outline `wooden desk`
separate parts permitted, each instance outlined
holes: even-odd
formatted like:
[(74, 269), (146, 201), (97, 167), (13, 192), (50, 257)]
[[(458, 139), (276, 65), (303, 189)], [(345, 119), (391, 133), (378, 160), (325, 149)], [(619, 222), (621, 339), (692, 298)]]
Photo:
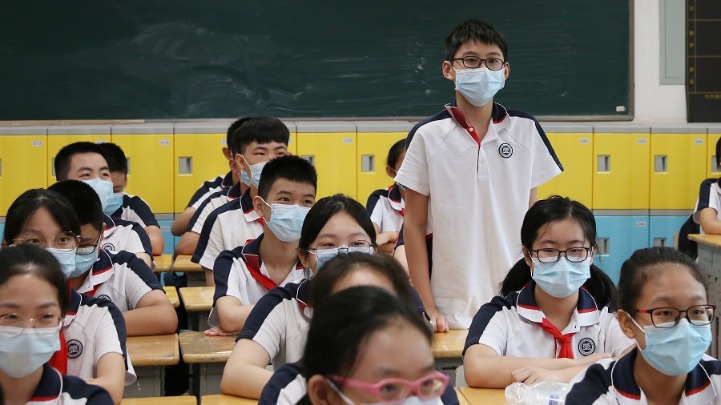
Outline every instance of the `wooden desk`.
[[(704, 280), (708, 290), (707, 302), (711, 304), (721, 305), (721, 283), (718, 281), (721, 276), (721, 235), (712, 235), (690, 234), (689, 239), (697, 242), (698, 252), (698, 263), (701, 269)], [(721, 327), (718, 314), (712, 325), (712, 336), (713, 340), (710, 349), (710, 355), (717, 358), (721, 352), (721, 339), (718, 338), (721, 333)]]
[(470, 404), (466, 398), (463, 395), (459, 388), (455, 388), (455, 391), (458, 398), (459, 402), (460, 405), (470, 405)]
[(177, 290), (175, 286), (165, 286), (164, 289), (165, 292), (167, 297), (173, 306), (174, 308), (178, 308), (180, 304), (180, 302)]
[(235, 336), (216, 336), (206, 337), (202, 332), (190, 331), (186, 331), (181, 333), (179, 337), (180, 347), (184, 362), (190, 365), (192, 372), (191, 391), (194, 395), (199, 396), (210, 394), (220, 394), (219, 386), (225, 364), (229, 357), (235, 344)]
[(186, 287), (180, 288), (179, 293), (185, 308), (188, 314), (190, 328), (195, 331), (200, 331), (208, 329), (207, 319), (211, 309), (214, 292), (214, 287)]
[(199, 264), (191, 262), (191, 255), (178, 255), (175, 260), (172, 266), (172, 269), (177, 272), (203, 272), (202, 268)]
[(168, 335), (148, 336), (140, 336), (128, 337), (126, 343), (131, 362), (136, 371), (137, 379), (136, 383), (125, 387), (123, 398), (152, 397), (163, 396), (164, 370), (165, 366), (178, 364), (180, 358), (177, 333)]
[(455, 381), (455, 369), (462, 364), (462, 353), (468, 331), (466, 330), (450, 330), (446, 333), (433, 333), (432, 351), (436, 362), (436, 366), (445, 372)]
[(165, 254), (157, 256), (153, 256), (154, 268), (154, 273), (160, 273), (167, 272), (171, 270), (172, 260), (172, 255), (168, 254)]
[(204, 395), (201, 399), (200, 405), (256, 405), (259, 401), (254, 399), (249, 399), (227, 395)]
[(467, 401), (469, 404), (478, 405), (486, 405), (505, 404), (506, 402), (504, 389), (485, 389), (466, 387), (462, 387), (458, 390)]
[(131, 398), (123, 398), (121, 405), (166, 405), (170, 403), (174, 405), (197, 405), (197, 401), (196, 397), (192, 396), (167, 396), (163, 397), (153, 397)]

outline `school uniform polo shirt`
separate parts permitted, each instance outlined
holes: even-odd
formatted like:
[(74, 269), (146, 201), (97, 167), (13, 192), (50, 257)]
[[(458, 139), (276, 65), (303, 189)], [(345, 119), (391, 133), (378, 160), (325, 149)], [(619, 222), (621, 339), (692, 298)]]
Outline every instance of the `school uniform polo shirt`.
[(144, 228), (150, 226), (159, 226), (157, 219), (149, 206), (142, 198), (125, 193), (123, 196), (123, 201), (121, 207), (112, 214), (111, 217), (118, 218), (128, 221), (134, 222)]
[(125, 385), (132, 384), (137, 378), (127, 353), (126, 346), (127, 334), (124, 319), (120, 310), (111, 301), (95, 298), (72, 290), (70, 306), (64, 320), (63, 334), (68, 348), (68, 356), (67, 373), (84, 379), (97, 377), (97, 364), (101, 357), (108, 353), (118, 353), (122, 355), (126, 364)]
[[(572, 380), (570, 390), (565, 399), (565, 404), (569, 405), (576, 404), (580, 405), (597, 404), (617, 404), (626, 405), (647, 403), (647, 398), (636, 382), (633, 371), (634, 360), (639, 355), (637, 348), (615, 361), (611, 359), (606, 359), (592, 365)], [(709, 356), (704, 355), (703, 359), (687, 376), (685, 385), (680, 404), (692, 405), (697, 404), (721, 404), (721, 362)]]
[(275, 370), (287, 363), (298, 362), (301, 358), (304, 350), (312, 309), (307, 306), (308, 290), (307, 279), (298, 284), (290, 284), (272, 289), (257, 302), (246, 321), (243, 330), (238, 334), (238, 339), (250, 339), (261, 345), (268, 352)]
[(562, 167), (544, 132), (534, 117), (519, 111), (507, 110), (496, 102), (486, 136), (480, 141), (475, 129), (469, 126), (460, 110), (452, 105), (447, 105), (444, 111), (417, 124), (410, 132), (407, 140), (408, 150), (395, 181), (429, 198), (429, 211), (433, 219), (434, 242), (431, 287), (438, 310), (447, 317), (450, 327), (454, 329), (468, 328), (475, 313), (481, 305), (491, 300), (508, 271), (521, 256), (520, 228), (529, 204), (530, 191), (561, 173)]
[(41, 379), (27, 405), (114, 405), (114, 403), (108, 392), (103, 388), (99, 386), (89, 384), (77, 377), (71, 376), (63, 376), (56, 370), (47, 364), (44, 364)]
[(405, 202), (402, 198), (398, 186), (394, 184), (385, 190), (377, 190), (372, 193), (367, 202), (366, 209), (371, 218), (371, 221), (379, 227), (380, 232), (398, 232), (403, 222), (403, 217), (405, 209)]
[[(715, 210), (717, 215), (717, 219), (721, 221), (721, 185), (719, 182), (721, 179), (715, 179), (707, 179), (702, 182), (693, 215), (694, 222), (700, 224), (700, 211), (706, 208), (711, 208)], [(699, 230), (703, 235), (703, 228)]]
[(200, 234), (205, 225), (209, 216), (214, 210), (219, 208), (228, 202), (236, 199), (241, 196), (241, 185), (239, 183), (234, 185), (226, 191), (224, 190), (212, 194), (198, 207), (195, 213), (189, 222), (186, 231), (191, 231)]
[(208, 269), (213, 269), (215, 261), (220, 253), (225, 250), (230, 250), (246, 244), (248, 240), (257, 238), (263, 231), (263, 219), (256, 213), (248, 190), (240, 198), (236, 198), (215, 210), (209, 215), (203, 228), (195, 251), (191, 261), (195, 262)]
[(290, 269), (287, 276), (279, 286), (269, 277), (269, 273), (262, 260), (260, 254), (260, 244), (264, 237), (262, 233), (257, 239), (248, 241), (244, 246), (240, 246), (232, 250), (223, 251), (217, 258), (213, 267), (215, 284), (215, 291), (213, 299), (213, 307), (210, 313), (208, 322), (211, 327), (220, 326), (220, 321), (218, 313), (215, 309), (215, 304), (220, 297), (230, 296), (238, 299), (242, 305), (255, 305), (261, 297), (273, 288), (291, 283), (300, 283), (304, 277), (304, 270), (302, 265), (299, 261)]
[[(472, 345), (483, 344), (491, 348), (500, 356), (547, 358), (557, 358), (561, 348), (552, 335), (540, 328), (545, 316), (536, 303), (534, 295), (535, 282), (532, 281), (523, 288), (504, 297), (494, 297), (491, 302), (482, 306), (474, 318), (469, 330), (463, 354)], [(614, 313), (608, 311), (608, 307), (598, 308), (594, 299), (585, 289), (580, 288), (578, 303), (569, 323), (561, 332), (563, 334), (574, 333), (571, 344), (575, 359), (597, 353), (609, 353), (613, 356), (619, 356), (630, 346), (634, 344), (632, 340), (625, 336), (621, 330)]]
[(152, 290), (158, 290), (163, 291), (155, 276), (145, 262), (128, 252), (120, 251), (116, 255), (101, 249), (98, 258), (78, 291), (97, 298), (111, 301), (123, 312), (135, 309), (138, 303), (143, 296)]
[(191, 207), (197, 209), (203, 201), (213, 194), (220, 191), (227, 191), (233, 184), (232, 177), (232, 173), (228, 172), (225, 176), (221, 176), (205, 181), (196, 191), (188, 202), (187, 207)]
[(152, 248), (149, 237), (143, 228), (138, 223), (123, 220), (104, 215), (104, 221), (106, 228), (103, 234), (102, 248), (113, 253), (121, 251), (126, 251), (134, 254), (139, 253), (147, 253), (152, 259)]

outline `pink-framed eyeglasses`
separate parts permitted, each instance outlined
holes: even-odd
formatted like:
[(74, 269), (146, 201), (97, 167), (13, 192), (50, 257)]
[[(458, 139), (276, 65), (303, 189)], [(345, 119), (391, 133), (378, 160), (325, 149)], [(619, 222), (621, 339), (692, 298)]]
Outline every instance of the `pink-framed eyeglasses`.
[(427, 400), (439, 397), (446, 389), (449, 383), (449, 378), (438, 370), (415, 381), (411, 381), (399, 378), (392, 378), (384, 379), (376, 383), (370, 383), (358, 380), (332, 375), (327, 377), (332, 381), (341, 385), (354, 388), (374, 395), (379, 402), (387, 402), (392, 403), (401, 401), (414, 394), (422, 400)]

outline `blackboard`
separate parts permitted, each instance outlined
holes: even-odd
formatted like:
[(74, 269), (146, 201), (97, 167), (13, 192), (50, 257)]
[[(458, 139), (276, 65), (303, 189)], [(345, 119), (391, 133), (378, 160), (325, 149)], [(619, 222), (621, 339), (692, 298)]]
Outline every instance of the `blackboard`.
[(433, 114), (453, 98), (453, 85), (441, 76), (440, 66), (444, 56), (443, 39), (457, 23), (468, 18), (483, 18), (504, 33), (509, 43), (510, 79), (496, 99), (505, 105), (541, 116), (629, 116), (629, 1), (524, 0), (483, 1), (391, 0), (342, 1), (320, 0), (2, 0), (0, 8), (0, 120), (63, 119), (166, 119), (232, 117), (260, 114), (289, 117), (418, 117)]
[(719, 42), (719, 34), (721, 30), (721, 3), (715, 0), (687, 0), (686, 5), (687, 16), (686, 39), (686, 70), (687, 114), (689, 122), (721, 122), (721, 68), (721, 42)]

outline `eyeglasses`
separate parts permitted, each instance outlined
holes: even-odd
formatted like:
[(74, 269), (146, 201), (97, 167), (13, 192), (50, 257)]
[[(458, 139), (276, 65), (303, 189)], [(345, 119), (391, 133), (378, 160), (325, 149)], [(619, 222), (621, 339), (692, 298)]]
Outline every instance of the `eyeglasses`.
[(97, 240), (96, 240), (94, 244), (86, 245), (79, 245), (76, 250), (76, 254), (81, 255), (90, 255), (94, 253), (99, 244), (100, 239), (100, 235)]
[[(444, 374), (440, 372), (434, 372), (417, 380), (413, 381), (397, 378), (392, 378), (384, 379), (374, 384), (368, 383), (363, 381), (346, 378), (334, 375), (328, 377), (333, 382), (360, 390), (374, 395), (380, 403), (401, 401), (414, 394), (421, 400), (428, 400), (440, 397), (447, 387), (450, 379)], [(331, 384), (338, 393), (342, 395), (335, 384)]]
[(307, 250), (312, 253), (317, 254), (320, 252), (327, 253), (333, 252), (338, 254), (342, 253), (346, 254), (352, 252), (373, 253), (372, 250), (373, 245), (371, 242), (363, 240), (358, 240), (346, 245), (338, 246), (333, 243), (322, 243), (318, 245), (314, 248), (308, 248)]
[(49, 240), (50, 241), (54, 242), (54, 247), (61, 251), (73, 251), (78, 245), (80, 237), (69, 231), (64, 231), (52, 236), (46, 236), (37, 232), (29, 232), (15, 239), (16, 243), (23, 244), (35, 244), (44, 248), (48, 247)]
[(536, 254), (537, 259), (542, 263), (554, 263), (559, 261), (562, 254), (569, 262), (576, 263), (585, 261), (588, 257), (591, 251), (591, 248), (583, 247), (574, 247), (562, 251), (554, 248), (546, 248), (535, 250), (531, 250), (531, 252)]
[(62, 319), (59, 315), (52, 313), (43, 314), (34, 318), (28, 318), (16, 313), (11, 313), (0, 316), (0, 326), (14, 328), (9, 335), (10, 337), (20, 335), (28, 326), (26, 325), (31, 325), (30, 328), (56, 328), (59, 330), (62, 324)]
[(676, 326), (680, 321), (682, 313), (685, 313), (685, 317), (691, 325), (700, 326), (710, 324), (713, 319), (716, 305), (709, 304), (692, 306), (684, 310), (671, 307), (662, 307), (647, 309), (634, 309), (638, 313), (645, 313), (649, 314), (653, 325), (660, 328), (671, 328)]
[(504, 66), (506, 62), (502, 59), (498, 58), (488, 58), (484, 59), (476, 56), (466, 56), (461, 58), (454, 58), (450, 61), (462, 61), (463, 66), (467, 68), (473, 69), (480, 68), (484, 64), (489, 70), (496, 71), (501, 70)]

